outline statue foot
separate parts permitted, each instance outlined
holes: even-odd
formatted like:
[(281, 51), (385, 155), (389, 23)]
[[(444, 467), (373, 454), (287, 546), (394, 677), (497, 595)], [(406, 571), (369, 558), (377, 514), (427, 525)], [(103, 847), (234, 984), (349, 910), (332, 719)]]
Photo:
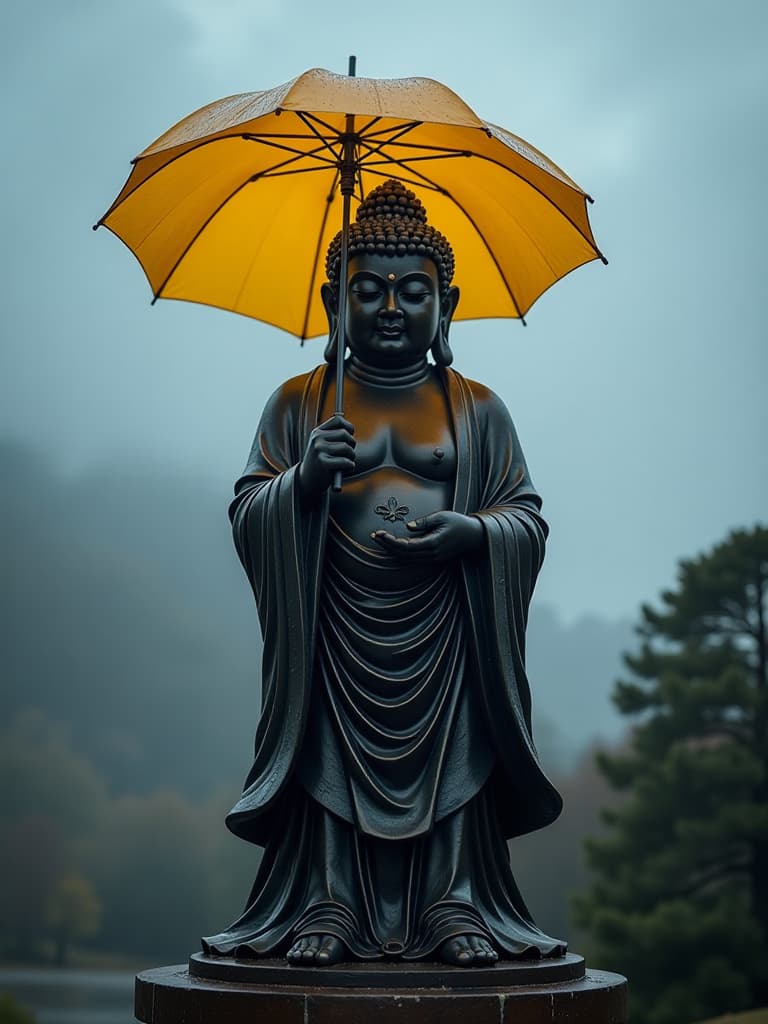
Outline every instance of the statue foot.
[(320, 966), (329, 966), (341, 962), (344, 958), (346, 951), (344, 944), (337, 937), (330, 935), (319, 935), (315, 934), (298, 937), (286, 955), (289, 963), (296, 964)]
[(439, 955), (443, 962), (451, 965), (464, 967), (477, 966), (490, 966), (498, 960), (498, 953), (485, 938), (477, 935), (459, 935), (445, 941), (440, 948)]

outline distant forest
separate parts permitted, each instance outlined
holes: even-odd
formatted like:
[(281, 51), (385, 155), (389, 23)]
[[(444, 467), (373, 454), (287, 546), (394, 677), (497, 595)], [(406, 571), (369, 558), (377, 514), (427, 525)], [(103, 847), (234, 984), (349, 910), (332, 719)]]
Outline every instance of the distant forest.
[[(115, 952), (183, 959), (206, 930), (218, 930), (240, 911), (259, 853), (227, 835), (221, 819), (247, 772), (258, 710), (260, 642), (254, 602), (232, 546), (226, 512), (228, 495), (216, 493), (210, 482), (117, 457), (82, 475), (66, 478), (57, 469), (54, 457), (8, 441), (0, 447), (0, 560), (3, 643), (1, 769), (12, 790), (0, 799), (0, 833), (6, 851), (0, 864), (0, 916), (28, 931), (0, 936), (0, 952), (17, 957), (38, 955), (55, 933), (65, 899), (91, 905), (90, 926), (73, 927), (71, 938)], [(584, 881), (580, 838), (598, 827), (598, 809), (608, 797), (587, 752), (596, 742), (619, 743), (622, 725), (607, 696), (621, 668), (621, 651), (634, 646), (630, 624), (587, 618), (565, 627), (552, 609), (534, 605), (528, 636), (528, 660), (534, 695), (536, 737), (544, 763), (564, 793), (567, 810), (555, 827), (515, 843), (511, 854), (524, 893), (546, 932), (569, 934), (568, 893)], [(22, 911), (20, 895), (34, 880), (21, 877), (13, 856), (32, 844), (50, 852), (49, 863), (34, 869), (49, 880), (37, 897), (39, 922)]]

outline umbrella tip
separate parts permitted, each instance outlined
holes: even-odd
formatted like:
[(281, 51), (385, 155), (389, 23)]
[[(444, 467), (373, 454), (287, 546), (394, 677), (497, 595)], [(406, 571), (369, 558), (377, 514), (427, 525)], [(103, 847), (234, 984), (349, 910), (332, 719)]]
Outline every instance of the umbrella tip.
[(100, 221), (92, 225), (92, 230), (95, 231), (100, 227), (101, 223)]
[(609, 263), (608, 259), (601, 253), (599, 253), (599, 257), (603, 264), (607, 266)]
[(356, 63), (357, 59), (355, 55), (350, 55), (348, 65), (348, 77), (356, 77)]
[(520, 321), (521, 321), (523, 327), (527, 327), (527, 323), (525, 317), (521, 315), (520, 317)]

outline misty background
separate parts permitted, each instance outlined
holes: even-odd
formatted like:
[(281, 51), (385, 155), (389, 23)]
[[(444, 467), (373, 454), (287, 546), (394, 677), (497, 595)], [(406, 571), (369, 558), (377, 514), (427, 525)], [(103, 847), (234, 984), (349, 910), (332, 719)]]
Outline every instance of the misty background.
[[(280, 382), (321, 362), (323, 340), (300, 343), (267, 325), (200, 306), (161, 301), (155, 306), (138, 262), (107, 231), (90, 232), (129, 172), (129, 160), (178, 119), (215, 98), (277, 85), (316, 65), (344, 73), (351, 53), (364, 77), (434, 77), (450, 86), (482, 117), (506, 127), (545, 152), (597, 200), (589, 210), (598, 244), (611, 263), (580, 268), (538, 300), (524, 329), (517, 321), (458, 322), (451, 333), (457, 369), (492, 386), (511, 409), (553, 532), (528, 631), (538, 745), (570, 808), (551, 830), (520, 842), (516, 857), (522, 887), (546, 932), (567, 932), (567, 892), (583, 882), (579, 845), (605, 799), (588, 754), (595, 742), (621, 743), (622, 725), (608, 698), (639, 607), (672, 582), (677, 560), (708, 548), (733, 527), (765, 519), (768, 500), (764, 283), (768, 9), (762, 0), (544, 3), (536, 7), (511, 0), (357, 6), (296, 0), (8, 0), (0, 36), (2, 346), (0, 350), (0, 591), (3, 640), (0, 761), (10, 785), (0, 801), (10, 882), (30, 847), (47, 853), (28, 873), (55, 882), (65, 868), (89, 880), (102, 906), (98, 941), (104, 949), (183, 960), (204, 930), (220, 930), (239, 910), (255, 867), (254, 852), (225, 833), (221, 819), (246, 774), (257, 712), (260, 640), (252, 597), (231, 545), (225, 510), (266, 400)], [(25, 904), (29, 944), (46, 929), (43, 891), (36, 919)], [(146, 942), (147, 920), (176, 923)], [(160, 881), (143, 902), (136, 893), (151, 874)]]

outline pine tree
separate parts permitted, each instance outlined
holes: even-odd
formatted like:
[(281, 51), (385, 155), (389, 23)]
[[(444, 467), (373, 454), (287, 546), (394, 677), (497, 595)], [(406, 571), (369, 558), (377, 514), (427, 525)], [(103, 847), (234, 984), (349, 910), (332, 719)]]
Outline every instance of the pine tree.
[(616, 683), (614, 702), (635, 724), (626, 749), (600, 755), (599, 768), (623, 800), (604, 815), (606, 834), (588, 841), (588, 858), (594, 877), (591, 887), (576, 903), (577, 918), (593, 937), (594, 964), (629, 974), (635, 1024), (679, 1024), (768, 1003), (768, 527), (734, 531), (708, 554), (680, 563), (676, 588), (662, 594), (660, 610), (644, 605), (639, 626), (640, 652), (625, 657), (634, 678)]

